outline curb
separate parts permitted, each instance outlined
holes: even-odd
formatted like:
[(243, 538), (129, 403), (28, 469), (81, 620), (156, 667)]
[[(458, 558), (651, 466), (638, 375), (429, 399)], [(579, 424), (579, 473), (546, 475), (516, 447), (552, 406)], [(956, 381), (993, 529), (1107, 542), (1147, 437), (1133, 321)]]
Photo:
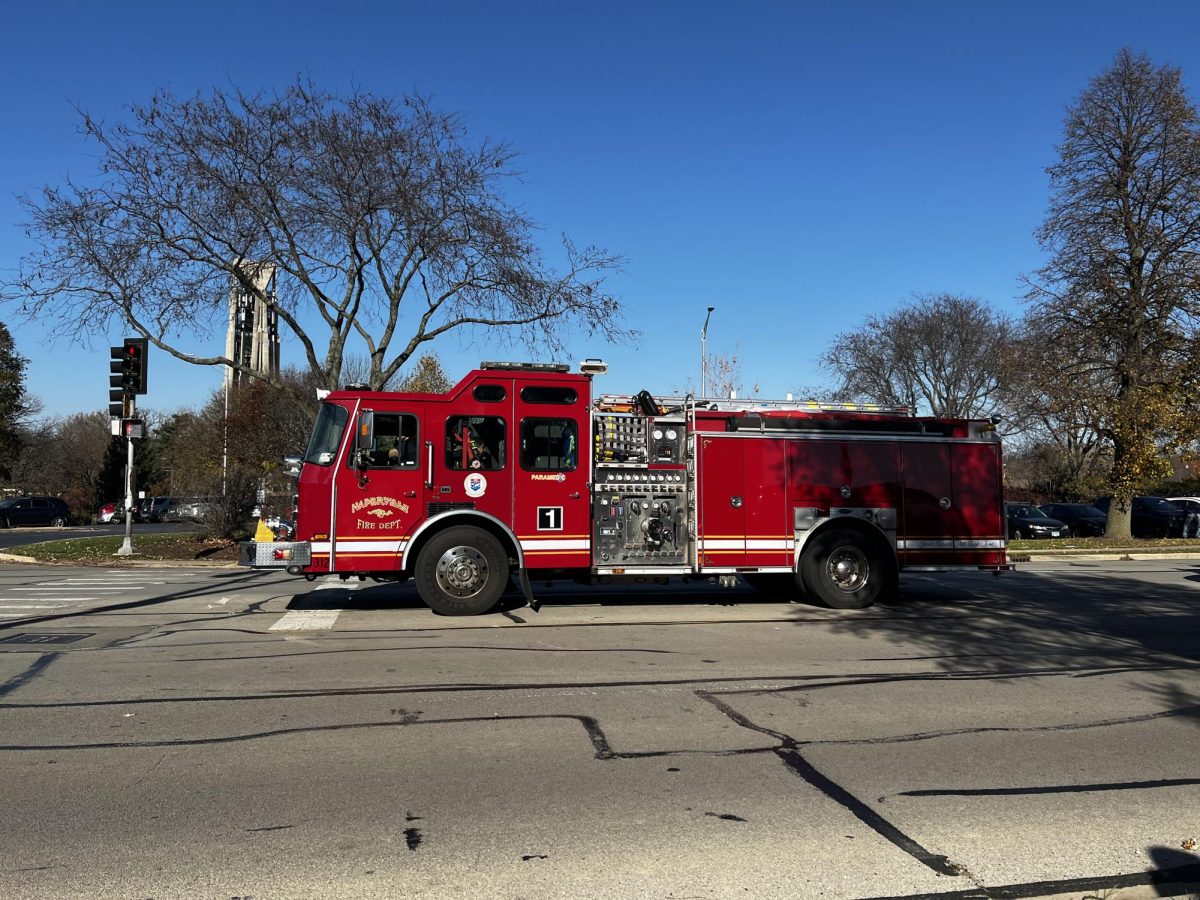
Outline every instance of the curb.
[(1009, 562), (1028, 563), (1046, 560), (1078, 560), (1123, 561), (1138, 561), (1162, 559), (1200, 560), (1200, 551), (1186, 550), (1173, 552), (1169, 550), (1151, 551), (1131, 548), (1127, 550), (1120, 549), (1107, 551), (1067, 550), (1033, 551), (1013, 551), (1008, 556)]

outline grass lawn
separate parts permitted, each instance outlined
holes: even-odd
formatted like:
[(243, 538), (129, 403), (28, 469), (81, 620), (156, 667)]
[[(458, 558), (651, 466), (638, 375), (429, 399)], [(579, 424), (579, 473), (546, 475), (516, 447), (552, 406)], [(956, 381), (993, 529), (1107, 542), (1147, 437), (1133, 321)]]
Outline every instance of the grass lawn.
[(1069, 550), (1099, 552), (1160, 552), (1164, 553), (1196, 551), (1200, 551), (1200, 539), (1193, 538), (1117, 539), (1102, 537), (1025, 540), (1012, 540), (1008, 542), (1008, 551), (1060, 551)]
[(115, 556), (116, 552), (122, 545), (124, 536), (107, 536), (49, 541), (12, 548), (9, 552), (46, 562), (115, 565), (126, 559), (178, 561), (214, 560), (224, 562), (237, 562), (237, 543), (225, 540), (212, 540), (191, 533), (139, 535), (135, 533), (132, 542), (134, 553), (132, 557)]

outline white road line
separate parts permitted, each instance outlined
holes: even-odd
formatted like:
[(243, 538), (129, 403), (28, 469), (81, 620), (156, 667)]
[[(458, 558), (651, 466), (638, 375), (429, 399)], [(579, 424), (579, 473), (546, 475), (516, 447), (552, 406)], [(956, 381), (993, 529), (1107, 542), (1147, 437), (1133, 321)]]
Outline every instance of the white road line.
[[(62, 585), (110, 585), (114, 583), (112, 579), (105, 579), (101, 580), (91, 579), (69, 579), (65, 580), (46, 582), (39, 582), (38, 584), (49, 586)], [(144, 582), (123, 582), (120, 586), (120, 588), (143, 585), (160, 585), (164, 583), (160, 581), (148, 581)]]
[(70, 603), (58, 602), (53, 603), (39, 604), (34, 605), (16, 604), (6, 604), (0, 603), (0, 609), (12, 610), (13, 609), (45, 609), (63, 607)]
[(269, 631), (321, 630), (331, 629), (339, 616), (340, 610), (314, 610), (310, 611), (294, 610), (286, 613), (274, 624), (269, 629)]
[[(92, 596), (70, 597), (55, 596), (44, 598), (48, 601), (53, 601), (58, 605), (65, 605), (72, 602), (87, 601), (92, 601), (102, 599), (111, 599)], [(13, 598), (13, 599), (30, 600), (36, 600), (42, 598), (32, 597)]]
[(124, 591), (128, 589), (127, 587), (112, 587), (108, 588), (91, 585), (68, 585), (60, 587), (54, 586), (46, 586), (20, 587), (8, 588), (12, 591), (31, 592), (57, 592), (73, 590), (77, 589), (82, 586), (89, 590), (107, 592), (115, 592)]

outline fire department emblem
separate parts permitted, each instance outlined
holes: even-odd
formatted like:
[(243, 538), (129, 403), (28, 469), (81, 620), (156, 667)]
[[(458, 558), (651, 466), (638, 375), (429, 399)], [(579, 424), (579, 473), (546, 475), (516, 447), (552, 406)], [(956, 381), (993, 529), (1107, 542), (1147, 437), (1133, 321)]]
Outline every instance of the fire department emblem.
[(482, 497), (486, 493), (487, 485), (486, 477), (481, 473), (472, 473), (467, 475), (464, 481), (464, 488), (468, 496), (474, 498)]

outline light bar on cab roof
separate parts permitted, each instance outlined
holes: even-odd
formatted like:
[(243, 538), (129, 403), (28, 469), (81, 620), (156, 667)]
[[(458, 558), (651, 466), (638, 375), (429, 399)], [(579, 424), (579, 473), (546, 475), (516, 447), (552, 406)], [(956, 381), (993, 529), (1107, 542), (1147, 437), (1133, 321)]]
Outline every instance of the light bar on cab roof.
[(511, 370), (534, 371), (561, 373), (566, 373), (570, 371), (570, 366), (566, 364), (552, 363), (520, 362), (504, 361), (482, 361), (479, 369), (488, 370)]

